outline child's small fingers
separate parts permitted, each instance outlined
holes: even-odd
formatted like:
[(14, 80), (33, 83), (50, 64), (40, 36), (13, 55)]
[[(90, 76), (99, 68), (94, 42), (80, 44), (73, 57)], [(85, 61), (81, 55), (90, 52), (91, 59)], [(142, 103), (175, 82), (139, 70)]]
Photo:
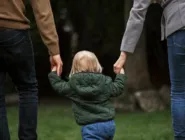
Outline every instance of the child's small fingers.
[(58, 76), (60, 76), (62, 72), (62, 67), (61, 66), (57, 66), (57, 72)]
[(122, 68), (120, 72), (120, 73), (124, 74), (125, 72), (123, 68)]

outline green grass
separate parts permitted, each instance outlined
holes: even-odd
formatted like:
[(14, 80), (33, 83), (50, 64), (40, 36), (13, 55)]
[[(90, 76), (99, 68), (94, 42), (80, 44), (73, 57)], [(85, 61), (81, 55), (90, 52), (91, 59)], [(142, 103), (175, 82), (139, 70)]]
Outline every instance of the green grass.
[[(116, 129), (115, 140), (173, 140), (173, 135), (171, 127), (171, 119), (169, 110), (164, 112), (146, 113), (117, 113), (116, 118), (116, 125), (117, 125)], [(38, 128), (38, 140), (81, 140), (80, 127), (76, 124), (70, 107), (66, 106), (56, 105), (39, 105)], [(17, 136), (18, 116), (18, 109), (15, 107), (8, 107), (8, 115), (10, 132), (12, 140), (18, 140)]]

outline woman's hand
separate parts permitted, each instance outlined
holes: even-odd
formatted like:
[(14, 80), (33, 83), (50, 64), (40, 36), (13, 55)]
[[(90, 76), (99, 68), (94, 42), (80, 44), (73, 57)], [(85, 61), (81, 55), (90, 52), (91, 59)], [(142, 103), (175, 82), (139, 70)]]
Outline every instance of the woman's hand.
[(126, 59), (126, 52), (121, 52), (121, 53), (118, 59), (114, 65), (114, 72), (117, 74), (119, 74), (125, 63)]

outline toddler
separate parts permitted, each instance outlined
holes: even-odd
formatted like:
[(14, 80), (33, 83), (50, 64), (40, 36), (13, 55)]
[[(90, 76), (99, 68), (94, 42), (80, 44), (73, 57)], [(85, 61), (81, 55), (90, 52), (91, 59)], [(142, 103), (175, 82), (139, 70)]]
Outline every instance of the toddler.
[(115, 109), (113, 105), (110, 100), (112, 97), (116, 97), (122, 94), (124, 90), (124, 86), (127, 78), (126, 77), (123, 68), (120, 73), (121, 74), (117, 74), (114, 81), (109, 77), (102, 74), (102, 68), (97, 58), (94, 53), (87, 51), (79, 51), (74, 57), (71, 71), (69, 81), (67, 82), (63, 80), (57, 75), (56, 71), (56, 67), (54, 67), (48, 77), (53, 88), (58, 94), (68, 97), (72, 102), (72, 109), (74, 113), (75, 119), (77, 123), (82, 126), (82, 132), (81, 130), (83, 140), (113, 140), (115, 132), (115, 124), (114, 120), (115, 114)]

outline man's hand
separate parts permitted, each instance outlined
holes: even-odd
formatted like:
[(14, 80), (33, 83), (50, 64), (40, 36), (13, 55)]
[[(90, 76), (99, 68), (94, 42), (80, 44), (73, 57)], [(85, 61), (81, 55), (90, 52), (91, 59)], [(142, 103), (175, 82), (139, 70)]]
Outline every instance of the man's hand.
[(58, 76), (60, 76), (62, 72), (62, 67), (63, 63), (59, 54), (58, 55), (50, 56), (50, 60), (51, 68), (52, 71), (53, 67), (56, 67), (56, 69)]
[(114, 65), (114, 72), (117, 74), (119, 74), (125, 63), (126, 59), (126, 52), (121, 52), (121, 53), (118, 59)]
[(52, 69), (52, 72), (56, 72), (57, 71), (57, 67), (55, 65)]

